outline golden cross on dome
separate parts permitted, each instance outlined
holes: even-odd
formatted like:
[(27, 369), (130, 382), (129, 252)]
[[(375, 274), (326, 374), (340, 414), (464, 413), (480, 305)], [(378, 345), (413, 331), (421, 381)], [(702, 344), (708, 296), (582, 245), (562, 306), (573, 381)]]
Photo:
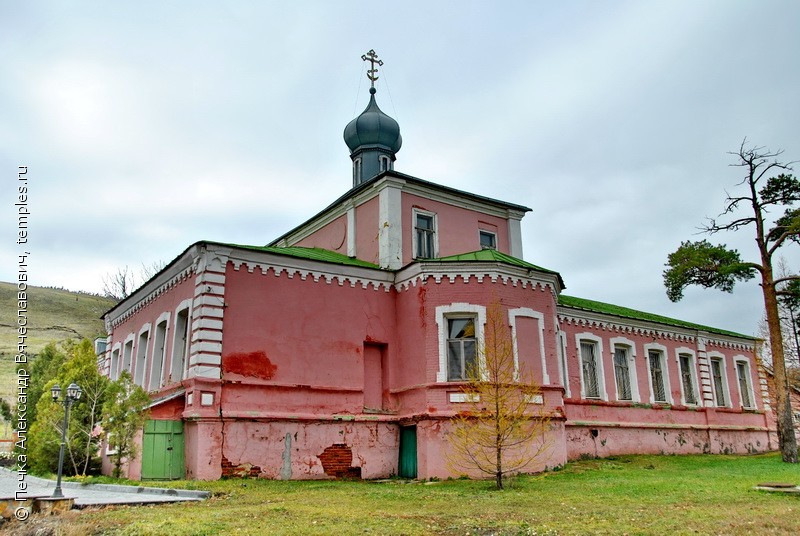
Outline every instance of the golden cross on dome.
[(371, 68), (367, 70), (367, 76), (371, 83), (371, 88), (374, 88), (374, 83), (379, 78), (377, 75), (378, 69), (374, 66), (383, 66), (383, 61), (378, 59), (378, 55), (375, 53), (374, 49), (372, 49), (361, 57), (363, 61), (369, 61), (371, 65)]

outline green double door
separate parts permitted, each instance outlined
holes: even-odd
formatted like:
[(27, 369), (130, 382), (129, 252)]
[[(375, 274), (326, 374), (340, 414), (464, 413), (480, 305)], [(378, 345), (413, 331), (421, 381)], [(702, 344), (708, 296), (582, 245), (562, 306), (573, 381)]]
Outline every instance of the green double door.
[(145, 423), (143, 438), (142, 453), (142, 480), (168, 480), (181, 479), (185, 478), (183, 421), (178, 421), (163, 420), (150, 420)]

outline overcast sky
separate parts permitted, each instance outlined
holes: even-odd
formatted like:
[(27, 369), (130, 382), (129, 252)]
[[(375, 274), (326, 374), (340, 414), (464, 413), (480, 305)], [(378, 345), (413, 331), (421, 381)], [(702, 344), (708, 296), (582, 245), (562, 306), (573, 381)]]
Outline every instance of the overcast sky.
[[(733, 296), (714, 290), (690, 290), (678, 305), (667, 300), (661, 277), (667, 257), (685, 239), (697, 240), (696, 227), (721, 211), (724, 196), (742, 177), (727, 152), (738, 149), (745, 136), (756, 145), (785, 150), (784, 160), (800, 159), (800, 1), (532, 2), (247, 2), (241, 1), (15, 2), (0, 0), (0, 165), (4, 176), (0, 280), (16, 281), (16, 166), (28, 166), (31, 218), (29, 247), (32, 284), (100, 292), (104, 275), (118, 268), (171, 260), (193, 242), (206, 240), (263, 245), (311, 216), (352, 186), (351, 161), (341, 135), (345, 125), (368, 104), (368, 84), (360, 56), (373, 47), (383, 61), (377, 96), (381, 108), (399, 121), (404, 142), (395, 169), (440, 184), (532, 207), (522, 224), (525, 260), (560, 272), (571, 294), (755, 335), (763, 309), (758, 284), (740, 284)], [(738, 248), (748, 259), (755, 255), (750, 231), (710, 238)], [(800, 256), (786, 251), (792, 267)]]

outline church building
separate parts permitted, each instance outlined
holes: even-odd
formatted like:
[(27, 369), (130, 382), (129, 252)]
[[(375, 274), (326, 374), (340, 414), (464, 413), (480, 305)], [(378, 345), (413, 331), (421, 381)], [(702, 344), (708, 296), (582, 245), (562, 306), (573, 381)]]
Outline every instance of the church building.
[(201, 241), (189, 246), (150, 280), (103, 316), (109, 336), (99, 366), (113, 379), (125, 370), (152, 395), (150, 419), (143, 430), (140, 455), (127, 464), (130, 479), (214, 479), (235, 475), (279, 479), (416, 477), (424, 479), (456, 476), (447, 464), (448, 434), (452, 417), (465, 409), (465, 372), (478, 357), (490, 303), (498, 301), (512, 336), (515, 360), (534, 374), (542, 392), (529, 403), (550, 416), (548, 449), (528, 470), (550, 469), (580, 457), (636, 453), (743, 453), (773, 450), (777, 445), (765, 380), (755, 354), (754, 337), (567, 295), (561, 274), (524, 260), (520, 221), (531, 208), (445, 186), (394, 170), (402, 140), (398, 123), (380, 110), (376, 98), (377, 56), (370, 50), (370, 98), (366, 109), (346, 126), (343, 134), (353, 165), (352, 187), (312, 218), (263, 246)]

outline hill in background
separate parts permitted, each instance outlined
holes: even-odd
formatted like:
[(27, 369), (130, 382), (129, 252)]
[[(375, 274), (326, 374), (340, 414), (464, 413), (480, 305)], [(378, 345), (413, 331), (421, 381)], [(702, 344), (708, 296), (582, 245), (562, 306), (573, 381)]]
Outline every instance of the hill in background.
[[(104, 323), (99, 317), (118, 302), (112, 299), (95, 295), (58, 289), (28, 286), (28, 356), (39, 353), (48, 343), (71, 339), (93, 338), (105, 335)], [(16, 383), (14, 357), (17, 352), (17, 287), (15, 283), (0, 282), (0, 396), (11, 402), (16, 398)]]

